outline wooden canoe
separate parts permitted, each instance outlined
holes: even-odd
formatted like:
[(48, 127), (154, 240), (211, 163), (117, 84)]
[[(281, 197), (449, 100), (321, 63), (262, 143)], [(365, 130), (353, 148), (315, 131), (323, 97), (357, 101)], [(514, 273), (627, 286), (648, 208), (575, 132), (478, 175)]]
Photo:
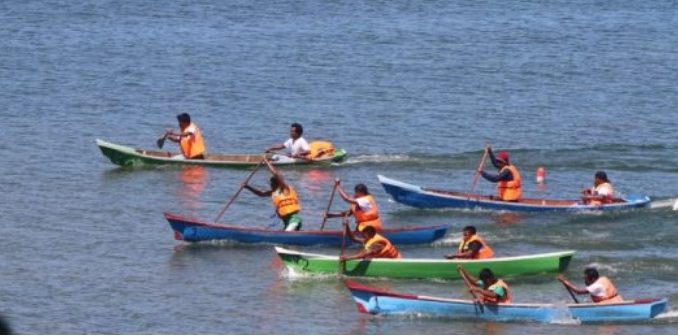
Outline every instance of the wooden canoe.
[(623, 301), (619, 303), (603, 304), (588, 303), (570, 304), (480, 304), (470, 300), (457, 299), (398, 293), (366, 286), (347, 279), (345, 283), (357, 305), (358, 312), (377, 315), (401, 315), (424, 316), (467, 319), (471, 318), (496, 321), (523, 321), (549, 323), (570, 319), (582, 322), (623, 322), (648, 320), (655, 317), (666, 310), (668, 301), (666, 298), (660, 299), (644, 299)]
[[(458, 265), (463, 265), (468, 272), (476, 274), (484, 268), (491, 268), (496, 276), (513, 276), (546, 273), (565, 272), (575, 251), (563, 251), (558, 252), (510, 257), (504, 257), (478, 260), (464, 259), (449, 259), (437, 258), (424, 259), (416, 258), (347, 260), (341, 274), (349, 276), (401, 278), (456, 279), (460, 278), (459, 274), (456, 269)], [(277, 253), (287, 268), (294, 272), (301, 273), (336, 274), (338, 269), (338, 256), (306, 253), (275, 247)]]
[[(206, 222), (169, 213), (164, 213), (165, 217), (174, 232), (175, 239), (191, 242), (222, 240), (248, 244), (272, 244), (305, 246), (310, 245), (322, 245), (341, 246), (343, 235), (341, 230), (316, 230), (284, 231), (277, 229), (272, 229), (219, 224)], [(395, 244), (427, 244), (443, 237), (450, 227), (445, 225), (417, 227), (409, 227), (393, 229), (384, 229), (383, 234)]]
[[(112, 163), (122, 166), (165, 165), (169, 164), (180, 165), (195, 165), (230, 168), (246, 168), (256, 166), (263, 158), (263, 154), (207, 154), (205, 159), (199, 160), (182, 158), (177, 152), (137, 149), (121, 145), (111, 143), (100, 139), (96, 139), (96, 143), (102, 152)], [(345, 150), (341, 149), (337, 149), (333, 155), (311, 160), (295, 159), (284, 155), (274, 154), (266, 155), (272, 164), (278, 166), (303, 165), (326, 165), (344, 160), (347, 154)]]
[(378, 179), (387, 193), (391, 195), (394, 201), (407, 205), (419, 208), (445, 208), (468, 209), (480, 209), (500, 211), (531, 212), (585, 212), (616, 211), (647, 207), (650, 203), (650, 197), (643, 195), (629, 195), (612, 203), (599, 205), (590, 205), (584, 204), (579, 200), (553, 200), (524, 198), (517, 202), (510, 202), (498, 200), (490, 196), (471, 194), (466, 192), (448, 191), (421, 187), (378, 175)]

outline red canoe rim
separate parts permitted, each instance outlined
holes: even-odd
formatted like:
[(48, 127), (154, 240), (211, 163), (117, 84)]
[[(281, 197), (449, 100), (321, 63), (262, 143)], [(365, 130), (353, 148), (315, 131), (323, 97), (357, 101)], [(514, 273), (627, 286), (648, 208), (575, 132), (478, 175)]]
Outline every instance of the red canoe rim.
[[(291, 231), (275, 230), (263, 228), (256, 228), (232, 225), (226, 225), (215, 223), (209, 223), (201, 220), (190, 218), (167, 212), (162, 212), (168, 221), (172, 221), (170, 220), (185, 222), (190, 225), (208, 227), (219, 229), (224, 229), (244, 231), (275, 232), (282, 233), (297, 234), (301, 233), (306, 234), (331, 235), (341, 235), (341, 230), (313, 230)], [(420, 231), (444, 229), (449, 229), (450, 225), (432, 225), (434, 226), (412, 227), (407, 227), (391, 229), (384, 229), (383, 232), (388, 233), (392, 233), (412, 231)]]
[(415, 295), (399, 293), (394, 293), (384, 290), (377, 288), (372, 287), (368, 287), (357, 282), (350, 280), (343, 281), (349, 290), (354, 290), (368, 292), (372, 293), (377, 295), (409, 299), (419, 299), (419, 297)]

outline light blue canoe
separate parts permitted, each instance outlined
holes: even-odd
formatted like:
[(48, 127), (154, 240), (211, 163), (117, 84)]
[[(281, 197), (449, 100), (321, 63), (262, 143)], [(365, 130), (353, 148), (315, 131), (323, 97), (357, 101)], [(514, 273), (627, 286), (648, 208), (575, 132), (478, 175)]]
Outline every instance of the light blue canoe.
[(583, 322), (634, 321), (648, 320), (655, 317), (667, 309), (667, 299), (649, 299), (633, 300), (610, 304), (598, 304), (588, 303), (560, 305), (546, 304), (480, 304), (470, 300), (455, 299), (398, 293), (390, 292), (365, 286), (348, 279), (345, 283), (352, 295), (357, 305), (359, 312), (377, 315), (390, 315), (394, 314), (454, 318), (473, 318), (496, 321), (525, 321), (547, 323), (573, 319)]
[(425, 188), (378, 175), (378, 179), (388, 194), (397, 202), (419, 208), (445, 208), (468, 209), (482, 209), (502, 211), (529, 212), (586, 212), (615, 211), (646, 207), (650, 205), (650, 197), (643, 195), (629, 195), (622, 199), (617, 199), (612, 203), (600, 205), (590, 205), (584, 204), (579, 200), (553, 200), (524, 198), (517, 202), (510, 202), (498, 200), (490, 196), (473, 194), (462, 192), (438, 190), (431, 188)]

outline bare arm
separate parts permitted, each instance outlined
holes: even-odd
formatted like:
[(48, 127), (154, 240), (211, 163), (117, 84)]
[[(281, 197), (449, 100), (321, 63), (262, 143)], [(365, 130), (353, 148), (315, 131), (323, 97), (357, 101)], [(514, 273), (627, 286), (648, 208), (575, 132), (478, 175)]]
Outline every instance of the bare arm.
[(582, 289), (579, 288), (574, 285), (569, 281), (566, 279), (564, 275), (560, 274), (557, 279), (565, 286), (575, 293), (579, 295), (589, 294), (589, 292), (586, 288)]
[(248, 190), (260, 197), (271, 196), (273, 191), (272, 190), (266, 191), (261, 190), (257, 188), (251, 186), (247, 184), (242, 184), (243, 188)]
[(358, 203), (356, 200), (346, 193), (342, 186), (338, 184), (337, 187), (338, 192), (339, 190), (339, 194), (344, 201), (350, 204), (352, 204), (357, 205)]

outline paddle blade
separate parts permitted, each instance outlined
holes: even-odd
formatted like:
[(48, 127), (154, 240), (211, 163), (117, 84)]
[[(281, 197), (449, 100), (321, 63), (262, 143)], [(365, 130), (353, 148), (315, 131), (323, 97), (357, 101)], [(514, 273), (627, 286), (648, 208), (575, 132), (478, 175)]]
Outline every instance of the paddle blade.
[(164, 145), (166, 137), (164, 136), (157, 139), (156, 144), (159, 149), (162, 149)]

